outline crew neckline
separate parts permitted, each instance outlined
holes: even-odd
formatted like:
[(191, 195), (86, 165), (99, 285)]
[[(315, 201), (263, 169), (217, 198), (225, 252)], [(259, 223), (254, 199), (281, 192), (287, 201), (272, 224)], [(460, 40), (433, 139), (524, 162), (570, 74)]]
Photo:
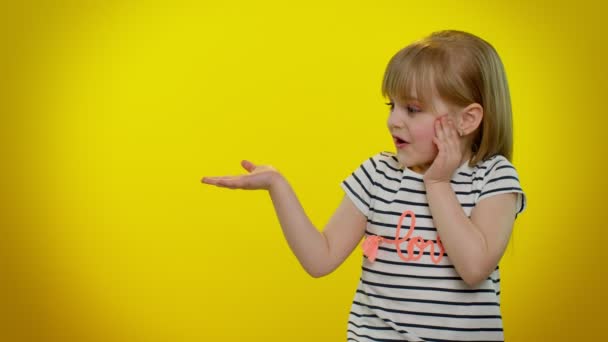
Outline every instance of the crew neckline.
[[(461, 171), (469, 171), (473, 169), (473, 168), (468, 165), (470, 161), (471, 160), (467, 160), (461, 164), (458, 168), (456, 168), (452, 176), (452, 177), (456, 174)], [(412, 170), (408, 167), (404, 166), (403, 172), (404, 176), (405, 174), (409, 174), (414, 176), (420, 179), (423, 179), (424, 175), (424, 174), (419, 173)]]

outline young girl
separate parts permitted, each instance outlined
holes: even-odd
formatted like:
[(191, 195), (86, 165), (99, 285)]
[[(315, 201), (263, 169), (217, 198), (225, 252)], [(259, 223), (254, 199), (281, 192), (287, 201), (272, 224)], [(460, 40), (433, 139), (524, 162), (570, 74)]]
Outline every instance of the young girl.
[(322, 232), (313, 226), (285, 177), (271, 166), (257, 166), (246, 160), (241, 165), (250, 173), (240, 176), (203, 178), (203, 183), (229, 188), (268, 190), (288, 244), (306, 271), (315, 278), (329, 274), (347, 258), (364, 237), (362, 272), (349, 317), (347, 335), (348, 341), (504, 341), (500, 305), (500, 279), (498, 265), (508, 243), (516, 216), (525, 209), (526, 201), (515, 170), (510, 162), (512, 146), (512, 126), (510, 97), (502, 62), (492, 46), (476, 36), (461, 31), (441, 31), (405, 47), (390, 60), (385, 73), (382, 88), (383, 95), (389, 99), (390, 110), (387, 125), (396, 147), (396, 153), (381, 152), (364, 161), (341, 185), (346, 195)]

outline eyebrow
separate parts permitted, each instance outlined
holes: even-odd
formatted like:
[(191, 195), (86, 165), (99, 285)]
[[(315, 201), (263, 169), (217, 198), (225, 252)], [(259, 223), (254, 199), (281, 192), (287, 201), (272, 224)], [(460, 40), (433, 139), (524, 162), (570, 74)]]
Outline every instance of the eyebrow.
[(424, 102), (421, 100), (415, 97), (408, 97), (410, 96), (406, 97), (403, 99), (407, 102), (414, 102), (419, 105), (424, 105)]
[[(416, 97), (408, 96), (404, 97), (401, 97), (402, 100), (409, 101), (416, 101), (422, 103), (423, 101)], [(389, 96), (390, 101), (391, 100), (394, 100), (394, 98)]]

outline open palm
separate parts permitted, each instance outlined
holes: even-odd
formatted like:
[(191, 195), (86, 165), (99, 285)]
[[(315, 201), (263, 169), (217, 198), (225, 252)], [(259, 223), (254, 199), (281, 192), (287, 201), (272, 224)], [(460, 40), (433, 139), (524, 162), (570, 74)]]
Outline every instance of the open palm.
[(244, 160), (240, 163), (242, 167), (249, 172), (248, 174), (233, 176), (205, 177), (202, 178), (202, 183), (213, 185), (226, 188), (235, 189), (257, 190), (260, 189), (269, 190), (273, 182), (275, 182), (280, 176), (279, 172), (273, 167), (269, 165), (261, 165), (257, 166), (251, 162)]

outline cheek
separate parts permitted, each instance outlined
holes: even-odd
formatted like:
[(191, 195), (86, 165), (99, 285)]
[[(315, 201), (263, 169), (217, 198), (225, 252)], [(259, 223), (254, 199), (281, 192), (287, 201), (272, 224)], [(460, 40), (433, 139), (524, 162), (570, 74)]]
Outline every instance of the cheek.
[(431, 123), (426, 123), (423, 125), (418, 126), (415, 132), (414, 132), (416, 140), (421, 143), (427, 143), (434, 144), (432, 143), (434, 136), (435, 138), (435, 132), (434, 125), (431, 121)]

